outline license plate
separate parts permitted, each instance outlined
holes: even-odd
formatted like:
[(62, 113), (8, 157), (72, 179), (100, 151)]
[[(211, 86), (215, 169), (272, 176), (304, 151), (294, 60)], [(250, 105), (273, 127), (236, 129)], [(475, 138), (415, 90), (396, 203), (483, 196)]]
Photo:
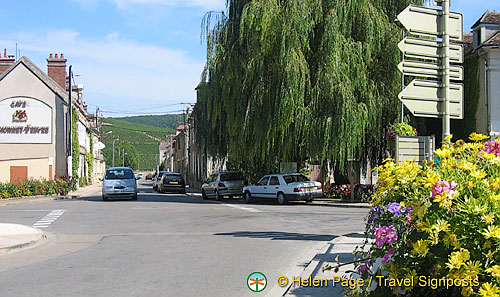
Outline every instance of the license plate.
[(231, 190), (233, 191), (237, 191), (235, 192), (241, 191), (241, 188), (235, 188), (233, 189)]
[(314, 189), (314, 187), (308, 187), (307, 186), (306, 191), (313, 191)]
[(178, 184), (178, 182), (176, 181), (172, 181), (174, 182), (170, 182), (170, 184)]

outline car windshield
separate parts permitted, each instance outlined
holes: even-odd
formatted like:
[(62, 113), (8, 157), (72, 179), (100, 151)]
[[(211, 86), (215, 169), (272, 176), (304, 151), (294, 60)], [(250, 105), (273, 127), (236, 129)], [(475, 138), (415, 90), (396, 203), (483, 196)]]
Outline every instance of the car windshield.
[(134, 175), (132, 171), (127, 169), (111, 169), (113, 170), (109, 170), (106, 172), (105, 179), (109, 180), (116, 179), (133, 179), (134, 177)]
[(222, 181), (240, 180), (243, 180), (244, 178), (242, 174), (238, 172), (235, 172), (231, 173), (225, 173), (221, 174), (220, 179)]
[(295, 174), (297, 175), (289, 175), (283, 176), (283, 178), (287, 184), (293, 183), (296, 182), (302, 182), (309, 181), (309, 179), (303, 175), (299, 174), (301, 175)]

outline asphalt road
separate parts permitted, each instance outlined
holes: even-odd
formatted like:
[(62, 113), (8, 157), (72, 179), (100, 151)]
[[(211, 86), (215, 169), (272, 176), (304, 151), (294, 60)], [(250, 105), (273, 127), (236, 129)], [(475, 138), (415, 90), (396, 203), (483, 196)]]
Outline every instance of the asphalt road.
[[(264, 273), (268, 280), (267, 288), (259, 295), (268, 297), (279, 275), (298, 273), (327, 242), (343, 234), (362, 231), (367, 210), (358, 208), (342, 208), (317, 206), (298, 203), (283, 206), (275, 203), (263, 201), (249, 206), (236, 199), (220, 202), (204, 201), (198, 196), (178, 194), (159, 194), (152, 191), (150, 182), (140, 181), (140, 192), (138, 201), (121, 200), (103, 202), (98, 194), (79, 199), (20, 204), (0, 207), (0, 222), (41, 226), (48, 235), (46, 242), (32, 249), (0, 256), (0, 297), (87, 296), (218, 296), (257, 296), (247, 288), (247, 276), (256, 271)], [(51, 216), (51, 224), (44, 223), (46, 215)]]

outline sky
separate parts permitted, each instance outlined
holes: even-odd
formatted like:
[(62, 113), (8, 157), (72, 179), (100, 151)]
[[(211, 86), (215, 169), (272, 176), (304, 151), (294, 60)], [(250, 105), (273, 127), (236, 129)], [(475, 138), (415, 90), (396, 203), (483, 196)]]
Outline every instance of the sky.
[[(103, 116), (122, 116), (144, 114), (179, 113), (187, 107), (186, 103), (196, 103), (196, 94), (194, 88), (198, 85), (206, 58), (206, 45), (200, 40), (202, 19), (207, 12), (225, 10), (226, 0), (23, 0), (2, 1), (0, 8), (0, 49), (7, 49), (8, 54), (16, 55), (16, 43), (19, 56), (26, 56), (45, 71), (49, 54), (62, 53), (76, 75), (75, 84), (84, 84), (84, 100), (92, 113), (98, 106)], [(464, 31), (470, 31), (470, 27), (487, 10), (500, 10), (500, 0), (451, 0), (451, 11), (463, 13)]]

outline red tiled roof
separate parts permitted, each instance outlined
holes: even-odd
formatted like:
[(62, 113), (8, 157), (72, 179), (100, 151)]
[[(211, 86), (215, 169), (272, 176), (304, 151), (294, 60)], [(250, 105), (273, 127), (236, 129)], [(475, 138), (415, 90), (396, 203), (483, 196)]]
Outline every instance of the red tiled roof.
[(500, 46), (500, 31), (497, 31), (494, 35), (484, 42), (483, 45), (490, 46)]
[(472, 27), (473, 28), (480, 24), (500, 24), (500, 11), (491, 10), (487, 10), (481, 17)]

